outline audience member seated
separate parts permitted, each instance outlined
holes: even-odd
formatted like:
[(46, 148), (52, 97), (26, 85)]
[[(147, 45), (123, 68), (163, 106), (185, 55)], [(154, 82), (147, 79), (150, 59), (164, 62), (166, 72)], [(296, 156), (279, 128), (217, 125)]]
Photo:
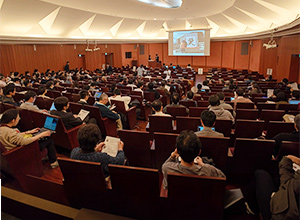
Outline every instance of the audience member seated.
[(222, 107), (227, 110), (231, 110), (234, 108), (229, 104), (225, 103), (225, 96), (223, 92), (220, 92), (216, 94), (219, 98), (220, 104), (219, 106)]
[(282, 104), (288, 104), (287, 97), (286, 99), (286, 94), (283, 92), (279, 92), (276, 96), (276, 100), (275, 104), (276, 102), (276, 107), (274, 108), (278, 109), (279, 105)]
[(4, 76), (1, 74), (0, 75), (0, 88), (4, 88), (7, 84), (6, 85), (6, 80)]
[(118, 86), (125, 87), (123, 78), (120, 78), (118, 83), (116, 85)]
[(145, 91), (150, 92), (151, 92), (155, 93), (155, 99), (159, 99), (160, 97), (159, 91), (158, 93), (157, 91), (153, 89), (154, 87), (154, 85), (151, 81), (148, 85), (148, 89)]
[(177, 93), (173, 93), (171, 96), (171, 104), (166, 105), (163, 109), (163, 112), (166, 113), (167, 111), (167, 107), (173, 107), (171, 106), (178, 107), (182, 107), (186, 108), (186, 112), (187, 114), (189, 113), (189, 109), (184, 106), (179, 104), (180, 95)]
[(61, 117), (62, 120), (66, 129), (68, 130), (73, 128), (77, 126), (82, 124), (83, 122), (79, 117), (78, 115), (74, 115), (70, 112), (66, 112), (69, 107), (69, 101), (67, 97), (62, 96), (57, 98), (54, 101), (54, 105), (56, 109), (51, 111), (50, 114), (55, 115)]
[[(167, 174), (168, 172), (185, 174), (205, 176), (221, 177), (225, 177), (222, 171), (208, 164), (204, 164), (200, 156), (201, 150), (201, 143), (198, 137), (194, 133), (193, 131), (182, 131), (176, 140), (176, 149), (172, 152), (170, 157), (166, 160), (162, 167), (162, 172), (164, 177), (163, 181), (163, 185), (166, 190), (167, 188)], [(193, 164), (195, 159), (196, 159), (197, 164)], [(178, 160), (180, 155), (181, 161)]]
[(230, 83), (229, 79), (228, 81), (227, 79), (225, 82), (224, 88), (223, 86), (222, 91), (229, 90), (230, 88), (229, 89)]
[(79, 92), (80, 97), (80, 101), (79, 99), (78, 103), (84, 105), (88, 105), (87, 99), (88, 101), (89, 97), (89, 92), (87, 90), (83, 90)]
[(194, 96), (194, 93), (192, 91), (188, 91), (186, 95), (186, 98), (182, 99), (182, 101), (192, 101), (194, 102), (194, 107), (197, 107), (197, 102), (194, 100), (193, 100)]
[(156, 89), (158, 89), (163, 90), (165, 95), (171, 96), (170, 95), (171, 93), (169, 91), (166, 87), (166, 81), (164, 80), (162, 81), (161, 82), (161, 86)]
[(5, 103), (17, 106), (19, 106), (18, 103), (17, 104), (13, 98), (14, 94), (15, 96), (16, 90), (15, 85), (12, 83), (10, 83), (6, 85), (3, 89), (3, 93), (2, 102)]
[(245, 98), (244, 95), (245, 93), (243, 88), (239, 87), (236, 91), (236, 95), (237, 95), (233, 101), (231, 102), (234, 102), (234, 110), (236, 110), (237, 103), (252, 103), (252, 102), (249, 98)]
[(38, 87), (37, 93), (38, 97), (46, 98), (50, 99), (50, 97), (46, 96), (47, 90), (45, 86), (42, 86)]
[(229, 111), (224, 109), (224, 108), (220, 106), (220, 101), (218, 96), (217, 95), (214, 95), (210, 96), (208, 101), (209, 101), (210, 106), (208, 106), (209, 110), (214, 112), (216, 116), (217, 119), (221, 119), (230, 120), (234, 121), (234, 119), (232, 115)]
[(138, 82), (137, 86), (138, 87), (134, 89), (134, 91), (138, 91), (141, 92), (143, 97), (144, 97), (144, 93), (143, 88), (144, 86), (142, 82)]
[(127, 110), (129, 109), (129, 105), (131, 100), (131, 97), (129, 96), (121, 96), (121, 92), (120, 89), (115, 89), (113, 93), (115, 94), (111, 97), (109, 97), (109, 101), (111, 104), (111, 100), (123, 101), (125, 106), (126, 111)]
[(101, 152), (105, 146), (105, 142), (101, 142), (101, 133), (99, 129), (96, 125), (92, 124), (88, 124), (81, 127), (78, 131), (77, 137), (80, 147), (73, 149), (70, 155), (71, 159), (87, 161), (93, 162), (97, 162), (101, 163), (101, 165), (105, 177), (109, 177), (108, 165), (111, 164), (123, 165), (125, 160), (124, 150), (123, 152), (124, 143), (121, 140), (118, 144), (118, 151), (116, 156), (114, 158), (106, 153)]
[(250, 84), (252, 84), (251, 88), (251, 92), (250, 90), (249, 93), (250, 95), (255, 94), (261, 93), (261, 89), (260, 91), (259, 86), (257, 83), (253, 82)]
[(106, 105), (108, 102), (108, 98), (107, 94), (104, 93), (100, 95), (99, 101), (95, 102), (94, 106), (98, 107), (102, 117), (106, 117), (116, 121), (117, 125), (117, 130), (123, 129), (122, 128), (122, 123), (120, 117), (117, 113), (113, 111), (107, 106)]
[(203, 130), (195, 132), (196, 135), (198, 136), (202, 136), (219, 137), (223, 137), (225, 136), (221, 133), (217, 132), (213, 130), (214, 124), (215, 126), (216, 117), (215, 113), (213, 111), (203, 110), (201, 114), (201, 119), (200, 119)]
[(294, 164), (300, 166), (300, 158), (292, 155), (287, 156), (283, 157), (279, 165), (280, 183), (278, 178), (273, 178), (267, 171), (263, 170), (257, 170), (255, 173), (255, 177), (245, 194), (245, 199), (248, 205), (248, 211), (250, 211), (254, 214), (260, 213), (261, 219), (266, 220), (284, 219), (299, 220), (299, 205), (300, 183), (300, 170), (294, 168)]
[(275, 140), (274, 156), (276, 157), (279, 151), (281, 144), (282, 141), (289, 141), (296, 142), (300, 142), (300, 137), (299, 133), (300, 125), (300, 114), (297, 114), (294, 119), (294, 123), (295, 131), (291, 133), (281, 133), (270, 139)]
[(112, 93), (113, 93), (116, 88), (117, 88), (116, 85), (117, 84), (112, 84), (110, 89), (109, 92)]
[(132, 79), (131, 79), (127, 82), (129, 83), (125, 86), (127, 87), (131, 87), (132, 91), (133, 90), (138, 87), (134, 84), (133, 85), (134, 80)]
[(207, 80), (203, 81), (202, 91), (204, 89), (206, 91), (210, 91), (210, 87), (208, 86), (209, 82), (210, 81)]
[(4, 112), (1, 119), (0, 134), (0, 141), (8, 151), (18, 146), (27, 145), (37, 140), (39, 141), (40, 150), (47, 148), (51, 168), (54, 168), (58, 166), (58, 163), (56, 159), (56, 155), (55, 146), (53, 140), (50, 136), (51, 135), (50, 131), (45, 131), (39, 134), (32, 135), (41, 129), (37, 128), (24, 132), (20, 133), (20, 131), (15, 128), (19, 122), (21, 118), (20, 118), (18, 110), (14, 109), (9, 109)]
[(49, 112), (45, 109), (39, 109), (38, 106), (34, 105), (35, 99), (37, 95), (36, 93), (32, 91), (28, 91), (28, 93), (27, 91), (24, 97), (25, 103), (23, 103), (19, 106), (22, 108), (30, 110), (39, 112), (43, 112), (47, 113)]
[(293, 90), (291, 94), (291, 96), (290, 100), (300, 100), (300, 91), (298, 90)]
[(52, 81), (48, 81), (46, 84), (46, 89), (49, 90), (55, 90), (54, 87), (54, 82)]
[(163, 109), (162, 102), (160, 100), (156, 100), (152, 102), (152, 108), (155, 113), (154, 116), (170, 116), (171, 118), (171, 115), (163, 113), (162, 111)]

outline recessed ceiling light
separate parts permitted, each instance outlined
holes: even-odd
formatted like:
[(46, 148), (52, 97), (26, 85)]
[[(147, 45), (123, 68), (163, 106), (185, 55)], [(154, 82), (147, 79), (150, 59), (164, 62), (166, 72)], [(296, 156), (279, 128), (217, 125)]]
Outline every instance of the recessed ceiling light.
[(182, 0), (163, 0), (165, 1), (159, 0), (138, 0), (138, 1), (153, 5), (158, 7), (169, 8), (176, 8), (181, 7), (182, 4)]
[(154, 20), (157, 20), (155, 17)]

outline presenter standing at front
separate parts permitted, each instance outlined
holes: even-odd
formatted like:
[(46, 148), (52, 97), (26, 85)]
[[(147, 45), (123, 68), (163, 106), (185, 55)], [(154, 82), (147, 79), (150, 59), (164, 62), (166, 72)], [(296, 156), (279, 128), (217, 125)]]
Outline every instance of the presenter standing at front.
[(155, 58), (156, 62), (159, 62), (159, 57), (157, 53)]

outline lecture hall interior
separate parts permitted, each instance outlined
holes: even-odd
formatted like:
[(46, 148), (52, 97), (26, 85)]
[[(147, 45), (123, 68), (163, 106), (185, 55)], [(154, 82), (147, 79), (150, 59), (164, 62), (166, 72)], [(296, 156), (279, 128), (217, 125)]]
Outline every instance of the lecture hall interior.
[(1, 203), (1, 219), (8, 219), (125, 219), (163, 219), (246, 220), (299, 219), (300, 151), (300, 85), (300, 0), (126, 0), (0, 0), (0, 91)]

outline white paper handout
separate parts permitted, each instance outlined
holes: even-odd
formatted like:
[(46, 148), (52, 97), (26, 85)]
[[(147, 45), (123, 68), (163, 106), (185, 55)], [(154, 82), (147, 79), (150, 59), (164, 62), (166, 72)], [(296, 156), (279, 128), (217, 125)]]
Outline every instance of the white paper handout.
[(89, 113), (89, 111), (82, 109), (81, 109), (78, 115), (82, 121), (84, 120)]
[(103, 147), (101, 152), (103, 153), (107, 153), (109, 156), (116, 157), (116, 156), (118, 152), (118, 144), (120, 141), (120, 139), (118, 138), (107, 136), (106, 135), (105, 142), (104, 140), (105, 144)]

